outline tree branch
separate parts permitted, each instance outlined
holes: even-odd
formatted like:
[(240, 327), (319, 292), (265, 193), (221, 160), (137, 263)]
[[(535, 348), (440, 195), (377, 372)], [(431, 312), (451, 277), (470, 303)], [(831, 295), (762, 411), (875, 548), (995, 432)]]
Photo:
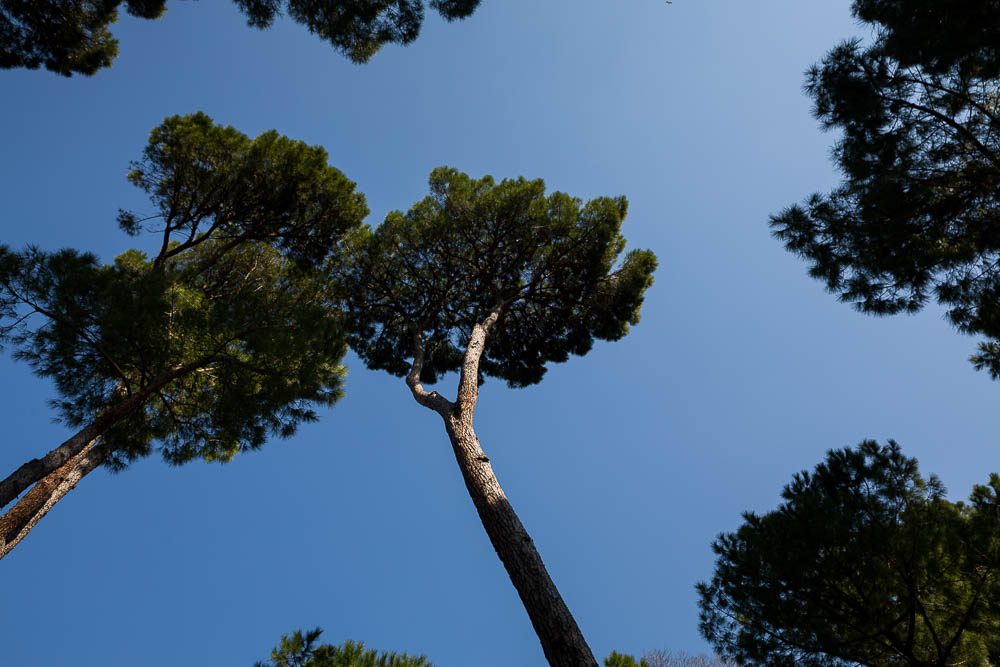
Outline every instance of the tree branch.
[(475, 325), (470, 336), (461, 368), (456, 405), (461, 414), (462, 419), (470, 423), (478, 400), (479, 370), (480, 361), (485, 348), (486, 338), (491, 327), (496, 323), (508, 302), (502, 302), (491, 311), (484, 321)]
[[(27, 297), (22, 295), (9, 283), (4, 282), (3, 286), (19, 301), (31, 308), (37, 313), (53, 321), (68, 327), (89, 345), (104, 359), (111, 365), (119, 376), (127, 391), (131, 391), (127, 375), (115, 360), (104, 349), (97, 340), (93, 339), (84, 328), (78, 327), (60, 317), (53, 312), (39, 305)], [(0, 502), (0, 507), (4, 506)]]
[(916, 600), (917, 608), (930, 634), (939, 657), (943, 657), (943, 648), (940, 640), (932, 622), (918, 594)]
[(982, 143), (972, 130), (937, 110), (905, 98), (895, 97), (883, 92), (883, 88), (879, 85), (876, 75), (866, 63), (859, 61), (859, 65), (865, 73), (879, 97), (888, 102), (894, 102), (909, 108), (926, 114), (930, 116), (951, 128), (971, 142), (983, 156), (996, 167), (1000, 167), (1000, 158)]
[(968, 605), (963, 615), (961, 622), (954, 632), (953, 636), (944, 650), (943, 654), (939, 653), (939, 657), (942, 662), (946, 661), (958, 643), (963, 633), (967, 630), (975, 612), (984, 587), (991, 574), (990, 570), (986, 570), (980, 579), (972, 600)]
[(414, 357), (410, 371), (406, 378), (406, 383), (417, 402), (421, 405), (435, 411), (443, 417), (447, 417), (454, 409), (455, 405), (435, 391), (429, 392), (424, 389), (420, 381), (420, 375), (424, 361), (424, 347), (422, 333), (413, 325), (409, 326), (413, 336)]

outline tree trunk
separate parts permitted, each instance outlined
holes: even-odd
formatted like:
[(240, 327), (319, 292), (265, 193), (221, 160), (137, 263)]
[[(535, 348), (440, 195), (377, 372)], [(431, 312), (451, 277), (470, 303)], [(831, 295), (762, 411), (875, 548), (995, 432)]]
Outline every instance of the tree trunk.
[(597, 667), (597, 662), (569, 610), (551, 579), (533, 542), (507, 499), (477, 438), (471, 423), (462, 419), (460, 415), (453, 414), (444, 418), (447, 431), (467, 488), (488, 536), (518, 593), (539, 639), (548, 662), (554, 667)]
[(95, 439), (86, 445), (86, 447), (61, 466), (36, 483), (23, 497), (0, 518), (0, 559), (7, 555), (31, 530), (41, 518), (85, 476), (100, 464), (107, 457), (107, 452), (99, 444), (99, 440)]
[(90, 424), (40, 459), (33, 459), (24, 464), (6, 478), (0, 482), (0, 508), (4, 507), (32, 485), (38, 483), (59, 469), (65, 469), (65, 464), (120, 420), (134, 410), (140, 408), (151, 395), (174, 380), (195, 370), (216, 359), (214, 356), (205, 356), (191, 363), (175, 367), (157, 376), (136, 392), (110, 408), (98, 417)]
[(508, 501), (473, 430), (473, 418), (478, 399), (479, 364), (484, 350), (488, 332), (503, 312), (504, 304), (498, 304), (482, 323), (475, 325), (468, 341), (461, 370), (456, 402), (451, 402), (436, 392), (429, 392), (421, 385), (420, 376), (424, 361), (424, 347), (422, 335), (417, 327), (412, 327), (414, 358), (406, 382), (418, 403), (438, 413), (443, 419), (468, 491), (474, 503), (484, 528), (519, 595), (550, 665), (554, 667), (599, 667), (597, 662), (569, 610), (551, 579), (531, 539)]
[(14, 500), (23, 492), (34, 484), (43, 484), (46, 478), (55, 473), (74, 457), (86, 448), (93, 440), (101, 435), (120, 415), (116, 414), (106, 417), (102, 417), (72, 436), (59, 446), (41, 458), (32, 459), (24, 464), (0, 483), (0, 509)]

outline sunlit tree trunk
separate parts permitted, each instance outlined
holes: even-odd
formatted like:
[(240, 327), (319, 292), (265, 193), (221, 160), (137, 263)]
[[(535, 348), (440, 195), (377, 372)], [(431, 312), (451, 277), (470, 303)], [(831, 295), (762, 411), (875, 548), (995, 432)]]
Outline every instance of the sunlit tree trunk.
[(60, 469), (64, 469), (67, 462), (93, 444), (95, 440), (131, 412), (141, 407), (150, 396), (170, 383), (206, 365), (215, 359), (215, 355), (209, 355), (190, 363), (177, 366), (159, 375), (135, 392), (108, 409), (96, 419), (43, 457), (28, 461), (0, 482), (0, 507), (4, 507), (32, 485), (42, 481)]
[(478, 397), (478, 370), (488, 331), (500, 316), (503, 307), (497, 307), (485, 321), (475, 327), (468, 343), (459, 381), (458, 400), (453, 403), (436, 392), (427, 392), (420, 383), (420, 372), (423, 362), (423, 344), (419, 333), (414, 332), (415, 357), (407, 382), (417, 402), (435, 411), (442, 417), (467, 488), (488, 536), (521, 599), (548, 661), (554, 667), (597, 667), (597, 663), (578, 626), (550, 577), (538, 552), (503, 491), (473, 429), (473, 417)]
[(107, 456), (107, 452), (99, 445), (99, 438), (89, 443), (78, 453), (61, 466), (36, 483), (18, 502), (0, 517), (0, 559), (7, 555), (32, 529), (58, 501), (71, 491), (82, 478), (97, 467)]
[(570, 667), (598, 665), (592, 653), (568, 608), (550, 577), (532, 540), (520, 521), (500, 485), (471, 425), (463, 422), (460, 418), (453, 416), (445, 420), (447, 430), (468, 491), (475, 505), (483, 526), (523, 603), (550, 665)]

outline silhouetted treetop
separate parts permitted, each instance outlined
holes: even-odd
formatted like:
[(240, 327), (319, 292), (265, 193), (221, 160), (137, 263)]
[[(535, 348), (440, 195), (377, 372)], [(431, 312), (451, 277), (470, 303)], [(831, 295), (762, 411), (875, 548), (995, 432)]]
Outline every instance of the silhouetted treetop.
[(721, 534), (712, 546), (718, 557), (712, 581), (699, 584), (702, 632), (721, 655), (743, 664), (841, 666), (996, 664), (1000, 657), (1000, 504), (1000, 477), (991, 474), (988, 485), (975, 487), (970, 505), (949, 502), (938, 479), (921, 477), (915, 460), (904, 456), (894, 441), (882, 446), (869, 440), (856, 448), (831, 451), (812, 473), (800, 472), (782, 492), (783, 503), (775, 510), (762, 515), (747, 512), (737, 532)]
[[(91, 75), (103, 68), (111, 66), (118, 53), (118, 42), (111, 34), (109, 26), (116, 22), (119, 8), (123, 5), (129, 15), (146, 19), (159, 19), (166, 10), (166, 0), (0, 0), (0, 68), (45, 68), (66, 76), (76, 73)], [(265, 29), (284, 13), (355, 62), (366, 63), (383, 45), (391, 43), (408, 44), (417, 37), (424, 18), (424, 0), (232, 0), (246, 17), (249, 26)], [(428, 5), (448, 21), (467, 17), (475, 11), (481, 0), (431, 0)]]
[(824, 127), (842, 132), (833, 154), (844, 180), (829, 195), (817, 194), (771, 218), (774, 234), (792, 251), (810, 260), (810, 274), (824, 281), (829, 289), (865, 313), (881, 314), (917, 311), (932, 297), (947, 307), (950, 320), (963, 332), (987, 337), (974, 362), (1000, 377), (1000, 109), (1000, 1), (859, 0), (854, 3), (855, 15), (873, 25), (874, 37), (868, 42), (853, 40), (837, 46), (807, 74), (806, 92), (815, 100), (815, 114)]

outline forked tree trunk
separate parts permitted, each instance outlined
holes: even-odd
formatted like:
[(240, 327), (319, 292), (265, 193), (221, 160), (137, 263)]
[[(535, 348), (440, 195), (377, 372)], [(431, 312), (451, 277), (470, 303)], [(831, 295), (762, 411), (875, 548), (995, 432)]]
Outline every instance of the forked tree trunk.
[(554, 667), (599, 667), (576, 622), (551, 579), (533, 542), (508, 501), (473, 430), (473, 418), (478, 398), (478, 369), (489, 329), (497, 322), (504, 307), (500, 304), (481, 324), (477, 324), (470, 335), (460, 373), (457, 400), (453, 403), (436, 392), (428, 392), (419, 381), (424, 359), (424, 347), (420, 330), (413, 329), (414, 359), (406, 382), (418, 403), (438, 413), (443, 419), (468, 491), (490, 540), (521, 599), (548, 661)]
[(134, 409), (139, 408), (147, 395), (136, 395), (125, 401), (72, 436), (59, 446), (47, 453), (44, 457), (30, 460), (21, 466), (0, 483), (0, 508), (4, 507), (33, 485), (45, 484), (48, 479), (60, 470), (65, 470), (67, 463), (87, 448), (109, 428)]
[(39, 481), (12, 507), (0, 517), (0, 559), (7, 555), (31, 530), (39, 520), (87, 474), (96, 468), (106, 458), (107, 453), (96, 438), (65, 463)]
[(4, 507), (34, 484), (40, 483), (58, 469), (65, 469), (65, 464), (91, 444), (111, 427), (134, 410), (141, 408), (147, 399), (157, 391), (176, 379), (194, 371), (218, 358), (211, 354), (188, 364), (177, 366), (157, 376), (137, 391), (109, 409), (84, 428), (41, 458), (28, 461), (0, 482), (0, 507)]
[(555, 667), (597, 667), (597, 663), (574, 619), (550, 577), (534, 544), (505, 495), (477, 438), (471, 423), (465, 423), (456, 414), (445, 419), (446, 428), (467, 488), (488, 536), (507, 572), (529, 616), (549, 664)]

